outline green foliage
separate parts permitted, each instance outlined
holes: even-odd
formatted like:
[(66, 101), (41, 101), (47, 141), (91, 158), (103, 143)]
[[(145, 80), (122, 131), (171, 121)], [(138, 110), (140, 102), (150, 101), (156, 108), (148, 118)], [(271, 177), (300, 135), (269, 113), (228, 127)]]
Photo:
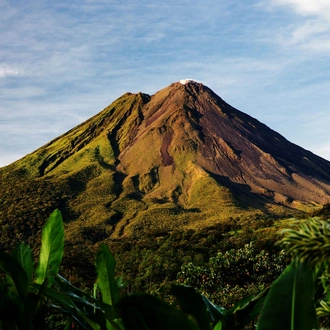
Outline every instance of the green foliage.
[(42, 235), (42, 243), (40, 252), (39, 257), (39, 261), (36, 269), (35, 276), (35, 283), (42, 285), (46, 280), (48, 281), (47, 286), (50, 287), (54, 278), (54, 276), (58, 273), (62, 259), (64, 250), (64, 229), (61, 214), (59, 210), (55, 210), (51, 215), (48, 220), (43, 230)]
[(23, 268), (28, 278), (29, 282), (33, 281), (32, 280), (34, 263), (33, 265), (33, 257), (32, 252), (28, 245), (27, 245), (23, 242), (16, 246), (16, 247), (13, 252), (13, 255)]
[(329, 227), (329, 221), (316, 218), (312, 218), (302, 224), (298, 230), (285, 230), (285, 236), (280, 242), (291, 254), (293, 258), (292, 263), (273, 284), (262, 311), (258, 324), (258, 330), (269, 329), (306, 329), (317, 328), (319, 323), (323, 325), (329, 324), (330, 316), (329, 300), (330, 284), (328, 272), (330, 262), (329, 255), (329, 246), (330, 242)]
[(145, 294), (137, 294), (122, 298), (121, 307), (124, 323), (126, 329), (133, 329), (140, 330), (155, 329), (164, 330), (168, 329), (179, 330), (198, 330), (199, 328), (195, 322), (185, 314), (179, 311), (175, 308), (155, 297)]
[(282, 240), (281, 243), (288, 253), (297, 256), (299, 260), (304, 261), (310, 265), (315, 266), (324, 262), (330, 262), (330, 229), (329, 222), (318, 218), (313, 218), (303, 222), (299, 230), (292, 230), (288, 229), (283, 231), (286, 235)]
[(119, 294), (118, 282), (115, 279), (115, 260), (109, 249), (106, 245), (102, 244), (99, 249), (96, 258), (97, 283), (97, 287), (101, 294), (103, 303), (108, 305), (107, 310), (109, 317), (106, 322), (107, 329), (116, 329), (112, 324), (116, 318), (116, 312), (115, 308), (118, 303), (120, 297)]
[(231, 309), (226, 309), (215, 305), (204, 296), (196, 292), (192, 287), (184, 286), (174, 286), (172, 289), (172, 293), (177, 300), (181, 310), (188, 314), (193, 316), (198, 324), (200, 330), (204, 330), (216, 328), (220, 328), (224, 330), (230, 330), (241, 329), (243, 328), (256, 318), (262, 306), (265, 296), (266, 291), (256, 296), (250, 296), (238, 301)]
[[(195, 265), (191, 262), (183, 265), (178, 277), (182, 283), (196, 285), (197, 291), (190, 286), (174, 285), (170, 290), (172, 305), (150, 294), (132, 294), (121, 296), (122, 280), (115, 278), (116, 262), (108, 246), (103, 243), (99, 246), (95, 262), (97, 281), (93, 295), (72, 285), (69, 281), (58, 274), (63, 255), (64, 243), (64, 233), (61, 213), (57, 209), (50, 216), (43, 230), (38, 264), (34, 272), (32, 251), (27, 244), (21, 243), (14, 250), (12, 254), (0, 252), (0, 328), (4, 330), (11, 329), (25, 330), (36, 329), (46, 329), (53, 318), (53, 329), (63, 328), (68, 330), (72, 324), (79, 329), (108, 330), (139, 329), (161, 329), (239, 330), (248, 328), (260, 314), (257, 326), (257, 330), (284, 329), (317, 329), (319, 322), (324, 325), (330, 318), (330, 285), (328, 247), (330, 243), (328, 232), (328, 222), (320, 219), (312, 219), (298, 230), (287, 230), (282, 242), (293, 256), (293, 261), (271, 285), (270, 289), (266, 288), (280, 272), (286, 260), (283, 252), (270, 253), (255, 248), (253, 243), (218, 253), (201, 266)], [(226, 308), (217, 306), (198, 290), (221, 301), (220, 296), (224, 297)], [(191, 232), (176, 236), (182, 244), (193, 240), (195, 233)], [(149, 257), (145, 259), (148, 265), (154, 263), (156, 268), (162, 263), (149, 253)], [(229, 301), (226, 289), (234, 290), (238, 288), (242, 290), (232, 294), (236, 301)], [(241, 299), (239, 293), (244, 292), (254, 293)], [(139, 256), (132, 254), (137, 259), (137, 263), (141, 263)], [(161, 270), (170, 269), (169, 264)], [(62, 315), (60, 321), (55, 315)], [(161, 245), (165, 250), (170, 246)]]
[[(57, 209), (51, 215), (45, 226), (42, 236), (42, 246), (39, 258), (39, 262), (36, 270), (33, 275), (33, 264), (32, 251), (26, 244), (22, 243), (16, 247), (12, 255), (2, 252), (0, 254), (0, 270), (3, 275), (0, 279), (0, 286), (2, 303), (0, 305), (0, 318), (1, 328), (6, 329), (16, 328), (21, 329), (43, 328), (45, 325), (44, 319), (45, 313), (45, 307), (47, 303), (47, 291), (50, 287), (59, 268), (63, 254), (64, 236), (62, 219), (60, 213)], [(7, 309), (9, 305), (15, 313), (7, 314)]]
[(127, 329), (194, 329), (208, 330), (215, 329), (229, 330), (242, 329), (253, 320), (260, 311), (265, 295), (266, 291), (257, 296), (250, 296), (239, 302), (229, 310), (215, 305), (205, 297), (196, 292), (193, 288), (184, 286), (173, 286), (170, 293), (176, 298), (177, 307), (169, 305), (153, 296), (143, 294), (139, 294), (127, 296), (122, 299), (121, 304), (123, 319), (125, 325)]
[(265, 304), (258, 322), (257, 330), (263, 329), (304, 330), (316, 329), (318, 324), (316, 317), (315, 305), (314, 304), (315, 280), (314, 271), (305, 263), (293, 261), (285, 270), (281, 275), (272, 285), (269, 293), (266, 299)]
[[(128, 329), (132, 327), (136, 328), (147, 329), (146, 326), (159, 329), (199, 328), (206, 329), (210, 327), (226, 329), (236, 328), (251, 321), (251, 314), (254, 318), (259, 309), (262, 295), (256, 297), (252, 296), (237, 304), (228, 310), (215, 306), (205, 297), (197, 293), (194, 289), (175, 285), (170, 292), (177, 301), (179, 309), (149, 295), (131, 295), (120, 299), (119, 290), (122, 285), (120, 280), (115, 280), (115, 260), (108, 247), (104, 243), (100, 246), (96, 256), (96, 265), (97, 282), (95, 294), (91, 296), (85, 291), (75, 287), (58, 273), (63, 254), (64, 240), (63, 222), (60, 211), (56, 210), (52, 213), (44, 227), (42, 234), (42, 245), (40, 250), (39, 259), (35, 272), (33, 272), (33, 264), (32, 251), (26, 244), (22, 243), (16, 247), (12, 255), (2, 252), (0, 256), (0, 264), (3, 275), (0, 287), (3, 296), (0, 306), (0, 320), (2, 329), (10, 329), (14, 327), (18, 329), (46, 329), (48, 320), (55, 319), (54, 311), (58, 310), (63, 316), (63, 322), (57, 321), (56, 327), (61, 325), (67, 327), (73, 323), (84, 329), (122, 329), (125, 324)], [(176, 236), (185, 243), (181, 246), (185, 249), (189, 239), (191, 242), (195, 231)], [(162, 263), (161, 259), (156, 262), (151, 252), (148, 258), (144, 259), (147, 265), (153, 265), (157, 269)], [(170, 259), (177, 253), (177, 245), (172, 246), (173, 241), (169, 240), (173, 250), (169, 255)], [(8, 317), (8, 310), (14, 310), (19, 317), (15, 318)], [(169, 245), (162, 245), (163, 252), (168, 250)], [(170, 269), (169, 265), (165, 265), (166, 273)], [(45, 318), (51, 312), (52, 318)]]
[(259, 293), (272, 283), (283, 270), (288, 262), (287, 258), (284, 252), (270, 253), (264, 250), (258, 251), (251, 242), (238, 249), (231, 249), (224, 252), (218, 252), (216, 256), (210, 258), (208, 262), (203, 266), (198, 266), (191, 262), (183, 265), (177, 276), (179, 283), (192, 286), (220, 305), (230, 307), (238, 300), (248, 295)]
[(312, 216), (315, 217), (320, 217), (325, 220), (330, 218), (330, 203), (327, 203), (323, 205), (322, 209), (317, 210), (312, 213)]
[(117, 281), (115, 281), (115, 276), (114, 272), (116, 263), (114, 258), (112, 254), (110, 253), (109, 249), (106, 245), (102, 244), (100, 247), (96, 257), (96, 266), (98, 278), (97, 279), (97, 285), (101, 293), (103, 302), (111, 306), (115, 306), (118, 302), (119, 298), (119, 292), (118, 288)]
[[(96, 268), (98, 275), (98, 285), (102, 294), (102, 300), (96, 299), (78, 289), (58, 274), (64, 250), (64, 233), (62, 217), (59, 210), (55, 210), (50, 216), (43, 230), (38, 264), (34, 272), (32, 253), (31, 249), (24, 243), (17, 246), (11, 255), (0, 251), (0, 328), (4, 330), (11, 329), (46, 329), (46, 318), (50, 311), (57, 309), (68, 316), (65, 328), (74, 322), (84, 329), (122, 329), (114, 308), (119, 299), (119, 293), (117, 283), (114, 277), (114, 270), (115, 264), (114, 259), (109, 250), (106, 246), (101, 246), (97, 256)], [(111, 295), (111, 301), (108, 300)]]

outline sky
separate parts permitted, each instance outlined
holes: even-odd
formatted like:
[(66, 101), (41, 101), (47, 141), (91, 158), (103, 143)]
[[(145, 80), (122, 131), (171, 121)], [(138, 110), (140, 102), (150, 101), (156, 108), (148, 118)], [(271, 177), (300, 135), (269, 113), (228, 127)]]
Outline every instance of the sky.
[(97, 113), (126, 92), (143, 92), (151, 95), (174, 82), (187, 78), (195, 79), (210, 88), (232, 106), (259, 120), (292, 142), (330, 161), (330, 37), (330, 0), (324, 0), (169, 0), (165, 1), (139, 0), (72, 0), (68, 1), (32, 0), (0, 0), (0, 167), (11, 163), (36, 149)]

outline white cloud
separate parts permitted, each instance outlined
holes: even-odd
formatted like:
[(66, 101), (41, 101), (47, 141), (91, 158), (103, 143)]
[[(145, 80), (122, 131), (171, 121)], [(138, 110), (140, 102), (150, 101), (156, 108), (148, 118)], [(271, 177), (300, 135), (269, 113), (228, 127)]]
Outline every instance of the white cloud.
[(274, 5), (286, 5), (290, 6), (298, 13), (304, 15), (311, 15), (322, 16), (322, 17), (326, 16), (326, 17), (330, 18), (330, 4), (329, 0), (273, 0)]
[(23, 70), (13, 67), (12, 67), (5, 65), (0, 65), (0, 78), (10, 77), (15, 76), (23, 76), (24, 74)]
[[(330, 42), (328, 41), (330, 32), (330, 0), (273, 0), (271, 3), (274, 8), (289, 8), (298, 15), (291, 18), (290, 23), (282, 27), (282, 31), (279, 31), (278, 36), (278, 40), (282, 46), (287, 47), (292, 51), (296, 50), (307, 51), (304, 55), (311, 56), (308, 52), (323, 54), (328, 53), (330, 48)], [(297, 49), (291, 49), (296, 45)], [(268, 7), (266, 3), (264, 7)]]
[(198, 82), (196, 80), (187, 78), (188, 79), (183, 79), (179, 81), (180, 83), (184, 85), (189, 83), (190, 82)]
[(292, 35), (292, 39), (291, 41), (295, 43), (303, 42), (307, 39), (312, 38), (316, 35), (326, 32), (328, 32), (330, 27), (328, 22), (324, 20), (318, 20), (312, 19), (314, 20), (307, 20), (303, 25), (299, 26), (293, 31)]

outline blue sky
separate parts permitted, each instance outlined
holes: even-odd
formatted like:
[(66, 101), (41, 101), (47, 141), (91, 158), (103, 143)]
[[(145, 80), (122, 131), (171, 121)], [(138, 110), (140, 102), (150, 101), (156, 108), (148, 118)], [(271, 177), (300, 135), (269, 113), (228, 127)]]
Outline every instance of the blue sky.
[(231, 105), (261, 121), (291, 141), (325, 158), (330, 160), (330, 34), (330, 0), (205, 0), (201, 1), (183, 0), (154, 1), (148, 0), (94, 0), (47, 1), (39, 0), (1, 0), (0, 8), (0, 167), (10, 163), (39, 147), (100, 111), (125, 92), (143, 92), (151, 94), (175, 81), (186, 78), (196, 79), (209, 87)]

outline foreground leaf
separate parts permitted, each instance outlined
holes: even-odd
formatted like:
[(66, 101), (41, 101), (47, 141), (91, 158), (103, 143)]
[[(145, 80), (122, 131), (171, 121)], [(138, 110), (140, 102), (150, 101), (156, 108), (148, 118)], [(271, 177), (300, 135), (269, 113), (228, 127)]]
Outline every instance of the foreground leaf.
[(55, 276), (58, 272), (62, 260), (64, 248), (64, 231), (62, 218), (61, 214), (59, 210), (55, 210), (50, 216), (42, 232), (42, 244), (40, 252), (38, 265), (36, 271), (35, 283), (42, 284), (47, 278), (48, 282), (48, 287), (50, 287)]
[(302, 263), (292, 262), (272, 285), (268, 294), (257, 325), (257, 330), (309, 330), (317, 328), (317, 321), (315, 308), (313, 299), (315, 287), (314, 272), (306, 263)]
[(119, 299), (119, 291), (116, 279), (115, 278), (115, 267), (116, 263), (114, 258), (109, 249), (105, 244), (102, 244), (99, 249), (96, 258), (97, 284), (102, 296), (102, 301), (107, 304), (111, 306), (115, 306)]
[(11, 291), (16, 294), (22, 299), (27, 295), (29, 288), (29, 282), (28, 277), (25, 271), (19, 262), (11, 255), (0, 251), (0, 268), (3, 272), (5, 276), (6, 284), (7, 288)]
[[(212, 319), (214, 311), (212, 308), (211, 312), (208, 308), (209, 305), (205, 303), (203, 296), (195, 291), (192, 287), (186, 286), (173, 286), (171, 292), (176, 298), (178, 302), (180, 307), (184, 312), (193, 316), (196, 320), (200, 329), (202, 330), (206, 330), (210, 329), (210, 325), (211, 321), (216, 321)], [(221, 314), (218, 311), (219, 314), (216, 320), (217, 321), (220, 319)]]
[(105, 244), (102, 244), (97, 252), (96, 261), (97, 282), (97, 286), (101, 293), (102, 299), (103, 304), (104, 302), (104, 310), (106, 318), (106, 330), (118, 329), (119, 328), (114, 321), (116, 318), (115, 306), (116, 306), (119, 300), (119, 291), (116, 279), (115, 278), (115, 267), (116, 263), (114, 258), (109, 249)]
[(51, 288), (47, 288), (45, 291), (45, 295), (49, 298), (51, 302), (51, 306), (58, 309), (70, 317), (70, 324), (72, 320), (83, 329), (90, 329), (91, 326), (93, 330), (100, 330), (101, 328), (97, 323), (90, 319), (86, 309), (79, 309), (74, 302), (70, 297), (66, 295)]
[(238, 301), (233, 307), (228, 310), (224, 319), (223, 329), (228, 329), (232, 330), (237, 329), (242, 329), (250, 323), (256, 320), (257, 316), (259, 315), (264, 302), (267, 296), (269, 289), (267, 289), (258, 294), (245, 297)]
[(33, 269), (34, 264), (33, 261), (33, 257), (31, 248), (25, 243), (23, 242), (18, 245), (14, 248), (13, 255), (23, 268), (25, 271), (28, 277), (30, 283), (32, 281)]
[[(121, 322), (113, 316), (114, 312), (113, 307), (105, 303), (100, 300), (95, 298), (87, 293), (75, 287), (67, 280), (58, 274), (57, 275), (54, 281), (53, 286), (75, 305), (75, 314), (70, 311), (71, 316), (78, 320), (82, 317), (86, 323), (87, 323), (94, 329), (98, 329), (99, 326), (102, 329), (121, 329), (119, 322)], [(60, 305), (64, 306), (60, 301)]]
[(55, 277), (53, 285), (58, 291), (65, 295), (69, 298), (75, 303), (82, 303), (84, 306), (84, 308), (90, 307), (94, 309), (96, 308), (95, 303), (98, 302), (97, 300), (92, 297), (91, 297), (85, 292), (79, 289), (74, 286), (67, 280), (63, 277), (60, 275), (58, 273), (56, 277)]
[(144, 330), (154, 329), (161, 330), (198, 330), (199, 328), (196, 322), (187, 315), (155, 297), (145, 294), (139, 295), (125, 296), (121, 302), (121, 308), (122, 318), (125, 328), (125, 329)]

